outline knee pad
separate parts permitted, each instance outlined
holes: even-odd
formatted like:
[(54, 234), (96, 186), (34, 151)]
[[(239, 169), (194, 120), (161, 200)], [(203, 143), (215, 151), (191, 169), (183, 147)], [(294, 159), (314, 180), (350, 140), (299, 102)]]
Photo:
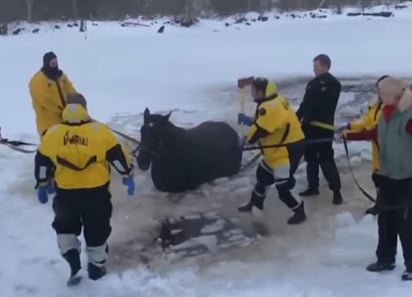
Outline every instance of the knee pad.
[(80, 254), (81, 248), (81, 244), (77, 237), (77, 235), (73, 234), (57, 234), (57, 241), (60, 252), (63, 255), (67, 253), (68, 251), (73, 250), (77, 250)]
[(107, 257), (107, 245), (105, 242), (103, 245), (94, 247), (87, 247), (87, 251), (88, 259), (89, 263), (93, 264), (96, 266), (100, 267), (105, 266)]

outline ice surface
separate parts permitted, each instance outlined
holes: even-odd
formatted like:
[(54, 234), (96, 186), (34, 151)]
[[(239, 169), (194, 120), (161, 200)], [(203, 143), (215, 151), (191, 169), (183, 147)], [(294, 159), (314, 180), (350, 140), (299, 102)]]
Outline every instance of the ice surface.
[[(377, 236), (376, 221), (370, 216), (362, 217), (365, 208), (370, 206), (354, 186), (348, 172), (342, 144), (335, 144), (337, 160), (342, 171), (345, 204), (338, 208), (331, 205), (330, 193), (322, 180), (322, 195), (305, 201), (308, 211), (308, 221), (300, 226), (288, 226), (284, 223), (290, 213), (277, 199), (275, 191), (270, 191), (264, 216), (273, 233), (256, 244), (245, 243), (245, 248), (223, 252), (205, 262), (171, 263), (172, 257), (165, 259), (166, 265), (147, 268), (139, 257), (142, 247), (153, 238), (160, 220), (165, 217), (218, 210), (229, 216), (236, 215), (243, 226), (250, 227), (250, 216), (235, 213), (237, 205), (249, 198), (254, 182), (254, 167), (234, 178), (217, 180), (192, 193), (181, 195), (167, 195), (155, 191), (148, 172), (137, 172), (135, 197), (129, 198), (118, 176), (114, 175), (112, 187), (114, 209), (110, 242), (112, 253), (118, 258), (111, 260), (110, 274), (99, 282), (86, 281), (77, 288), (69, 291), (64, 285), (69, 271), (59, 255), (52, 227), (52, 197), (47, 205), (39, 205), (33, 189), (33, 155), (23, 155), (0, 146), (0, 165), (2, 169), (0, 188), (0, 253), (3, 257), (0, 273), (0, 296), (50, 297), (69, 296), (101, 297), (158, 296), (172, 297), (281, 296), (315, 297), (368, 296), (410, 296), (411, 285), (401, 283), (402, 259), (399, 251), (397, 271), (389, 274), (378, 275), (367, 273), (364, 268), (374, 257)], [(270, 77), (278, 82), (295, 107), (299, 104), (306, 81), (312, 74), (312, 57), (321, 52), (327, 52), (333, 59), (332, 70), (337, 76), (355, 81), (368, 80), (369, 84), (385, 73), (408, 76), (412, 68), (410, 32), (412, 8), (409, 1), (409, 8), (395, 13), (396, 17), (386, 19), (348, 18), (344, 16), (331, 16), (326, 19), (293, 19), (285, 17), (247, 26), (225, 27), (222, 21), (202, 21), (197, 27), (189, 28), (168, 27), (163, 35), (156, 34), (153, 28), (121, 28), (117, 23), (109, 22), (90, 27), (87, 36), (68, 29), (32, 35), (0, 37), (2, 71), (0, 77), (3, 104), (0, 113), (3, 136), (34, 142), (38, 142), (27, 85), (31, 75), (40, 68), (43, 53), (50, 50), (56, 51), (61, 66), (79, 90), (87, 97), (92, 116), (110, 124), (114, 128), (138, 138), (143, 109), (147, 106), (153, 111), (167, 112), (173, 110), (171, 120), (187, 128), (208, 119), (227, 121), (236, 127), (236, 113), (240, 110), (236, 79), (251, 75)], [(356, 175), (370, 192), (374, 191), (370, 178), (370, 165), (357, 162), (370, 158), (370, 143), (350, 143), (349, 148)], [(360, 115), (367, 101), (349, 92), (342, 97), (337, 118), (337, 125)], [(302, 189), (307, 184), (300, 172), (297, 187)], [(246, 103), (248, 113), (253, 113), (254, 105), (250, 101)], [(213, 248), (213, 239), (207, 243)]]

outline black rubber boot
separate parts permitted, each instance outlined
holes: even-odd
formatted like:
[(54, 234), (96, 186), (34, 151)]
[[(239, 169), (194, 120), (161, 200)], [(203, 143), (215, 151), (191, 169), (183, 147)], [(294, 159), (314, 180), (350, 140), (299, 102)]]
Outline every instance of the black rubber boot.
[(253, 193), (251, 199), (246, 203), (239, 206), (238, 209), (239, 212), (251, 212), (252, 210), (253, 205), (261, 210), (263, 210), (264, 198), (265, 197), (261, 197), (255, 196), (257, 195)]
[(339, 190), (335, 190), (333, 193), (333, 204), (335, 205), (339, 205), (343, 203), (343, 198), (341, 192)]
[(300, 196), (304, 197), (315, 196), (320, 194), (319, 190), (314, 188), (308, 188), (308, 189), (304, 191), (299, 193)]
[(241, 212), (250, 212), (252, 211), (252, 207), (253, 205), (251, 200), (247, 203), (243, 204), (238, 207), (238, 211)]
[(306, 216), (304, 208), (304, 204), (302, 201), (299, 206), (294, 210), (294, 215), (288, 219), (287, 223), (292, 225), (301, 223), (302, 222), (306, 220)]
[(376, 216), (378, 213), (378, 209), (376, 205), (373, 206), (369, 208), (365, 211), (365, 214), (370, 214), (374, 216)]
[(391, 271), (395, 269), (396, 267), (395, 263), (393, 262), (383, 262), (377, 261), (377, 262), (370, 264), (366, 267), (366, 270), (372, 272), (376, 272)]
[(404, 281), (412, 281), (412, 269), (408, 269), (408, 267), (402, 274), (401, 279)]
[(93, 280), (97, 280), (104, 276), (106, 273), (106, 269), (104, 266), (100, 267), (95, 265), (91, 263), (89, 263), (88, 266), (88, 274), (90, 279)]
[(80, 255), (78, 251), (79, 250), (73, 249), (71, 250), (70, 250), (65, 254), (63, 256), (64, 258), (68, 263), (70, 267), (70, 277), (72, 277), (74, 276), (80, 271), (81, 267)]
[(76, 249), (72, 249), (67, 252), (67, 253), (63, 255), (64, 258), (68, 263), (70, 267), (70, 276), (68, 280), (67, 281), (67, 286), (74, 286), (80, 283), (82, 277), (79, 273), (81, 268), (81, 264), (79, 251)]

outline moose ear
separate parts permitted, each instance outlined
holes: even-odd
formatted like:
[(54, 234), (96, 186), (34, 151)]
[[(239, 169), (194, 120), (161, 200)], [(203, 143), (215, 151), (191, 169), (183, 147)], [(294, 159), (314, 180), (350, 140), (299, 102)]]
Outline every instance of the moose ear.
[(146, 107), (144, 111), (144, 115), (143, 113), (144, 117), (144, 121), (145, 123), (148, 119), (150, 115), (150, 110)]
[(165, 114), (164, 119), (167, 121), (169, 121), (171, 115), (173, 111), (171, 111), (166, 115)]

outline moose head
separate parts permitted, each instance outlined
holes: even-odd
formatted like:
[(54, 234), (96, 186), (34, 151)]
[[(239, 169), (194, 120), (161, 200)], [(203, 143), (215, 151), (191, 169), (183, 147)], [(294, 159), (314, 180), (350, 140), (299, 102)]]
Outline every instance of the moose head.
[(141, 135), (140, 140), (140, 148), (139, 153), (137, 157), (137, 163), (139, 168), (144, 171), (148, 170), (150, 166), (153, 159), (154, 158), (161, 153), (161, 147), (166, 134), (168, 130), (167, 129), (171, 124), (169, 120), (172, 112), (165, 115), (157, 114), (151, 114), (149, 109), (146, 107), (143, 114), (144, 118), (143, 124), (140, 130)]

